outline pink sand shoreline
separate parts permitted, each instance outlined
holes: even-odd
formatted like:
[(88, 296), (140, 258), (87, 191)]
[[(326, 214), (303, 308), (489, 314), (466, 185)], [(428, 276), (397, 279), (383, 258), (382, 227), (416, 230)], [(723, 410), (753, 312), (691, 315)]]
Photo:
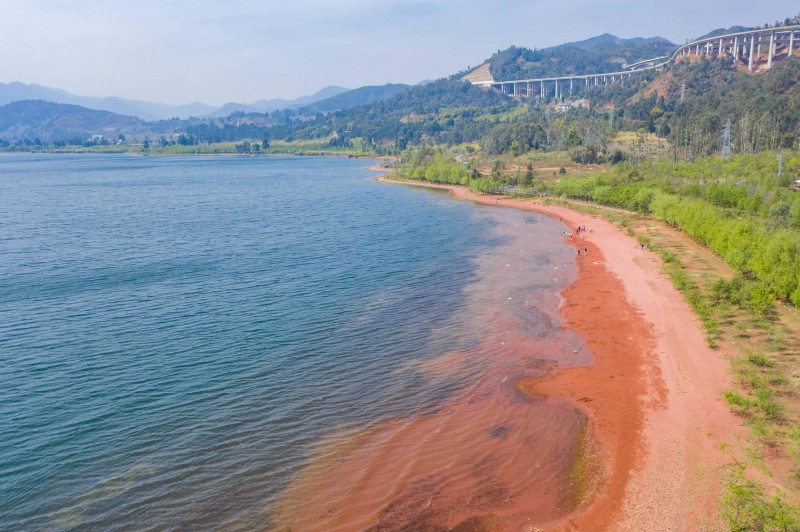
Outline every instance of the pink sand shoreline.
[[(612, 277), (621, 283), (624, 296), (648, 330), (642, 339), (637, 359), (631, 359), (629, 370), (639, 372), (640, 394), (635, 400), (642, 419), (636, 437), (642, 450), (631, 463), (610, 463), (609, 479), (623, 480), (625, 494), (616, 502), (600, 495), (579, 514), (566, 522), (550, 524), (555, 528), (584, 528), (600, 522), (607, 523), (604, 527), (619, 530), (667, 529), (688, 530), (715, 519), (724, 461), (721, 444), (733, 444), (743, 433), (743, 428), (721, 399), (721, 392), (731, 382), (724, 354), (707, 346), (699, 321), (663, 272), (660, 258), (639, 246), (635, 240), (604, 219), (558, 206), (543, 205), (530, 200), (477, 195), (462, 187), (398, 181), (378, 177), (378, 181), (451, 190), (453, 197), (483, 204), (517, 208), (560, 218), (570, 227), (584, 225), (593, 229), (579, 245), (590, 244), (593, 261), (579, 264), (579, 280), (592, 266), (601, 268), (598, 279)], [(582, 286), (580, 295), (565, 290), (568, 306), (580, 307), (582, 297), (591, 286)], [(608, 410), (594, 413), (594, 423), (602, 430), (604, 422), (620, 412)], [(589, 345), (606, 335), (602, 330), (582, 333)], [(605, 512), (597, 506), (607, 506), (603, 521), (592, 521)], [(591, 310), (576, 308), (574, 314)], [(605, 348), (613, 355), (612, 345)]]

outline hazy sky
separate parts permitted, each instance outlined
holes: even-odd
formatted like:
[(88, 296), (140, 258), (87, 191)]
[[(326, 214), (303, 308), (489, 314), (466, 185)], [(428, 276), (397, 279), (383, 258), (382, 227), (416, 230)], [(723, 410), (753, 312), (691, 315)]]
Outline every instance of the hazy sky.
[(0, 0), (0, 82), (36, 83), (87, 96), (116, 96), (175, 104), (197, 101), (217, 105), (230, 101), (250, 103), (263, 98), (294, 98), (333, 84), (350, 88), (393, 82), (413, 83), (442, 77), (481, 63), (495, 51), (515, 45), (540, 48), (610, 32), (620, 37), (663, 36), (677, 43), (719, 27), (762, 24), (796, 15), (788, 2), (765, 2), (761, 0), (415, 0), (134, 0)]

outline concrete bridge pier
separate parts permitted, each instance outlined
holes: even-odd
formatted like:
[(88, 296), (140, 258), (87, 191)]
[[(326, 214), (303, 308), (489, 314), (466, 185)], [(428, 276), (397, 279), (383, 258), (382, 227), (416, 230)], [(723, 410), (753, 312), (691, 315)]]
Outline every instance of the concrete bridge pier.
[(761, 54), (761, 46), (762, 44), (761, 39), (761, 35), (759, 34), (757, 38), (756, 55), (757, 59), (760, 60)]
[(753, 70), (754, 48), (755, 43), (754, 41), (754, 37), (755, 36), (751, 35), (749, 41), (750, 39), (750, 46), (749, 55), (748, 66), (749, 72)]
[(767, 68), (771, 68), (772, 64), (773, 57), (775, 49), (775, 34), (774, 32), (770, 34), (770, 38), (768, 54), (768, 59)]

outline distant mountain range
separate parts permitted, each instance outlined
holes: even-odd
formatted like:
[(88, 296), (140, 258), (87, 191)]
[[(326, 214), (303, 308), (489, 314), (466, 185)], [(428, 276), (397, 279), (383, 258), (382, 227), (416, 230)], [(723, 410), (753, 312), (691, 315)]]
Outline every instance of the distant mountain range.
[(42, 100), (54, 103), (70, 104), (96, 110), (107, 111), (121, 115), (137, 117), (149, 121), (176, 118), (185, 119), (191, 117), (214, 117), (227, 116), (235, 112), (256, 112), (263, 113), (285, 108), (294, 109), (320, 101), (348, 91), (348, 89), (333, 86), (324, 88), (310, 96), (305, 96), (292, 100), (277, 99), (261, 100), (252, 104), (228, 103), (221, 107), (216, 107), (198, 102), (176, 106), (137, 100), (131, 100), (115, 97), (100, 98), (75, 95), (60, 89), (46, 87), (36, 84), (26, 84), (18, 82), (0, 83), (0, 105), (22, 100)]
[(349, 89), (336, 86), (330, 86), (324, 88), (309, 96), (304, 96), (293, 100), (277, 99), (261, 100), (252, 104), (244, 104), (231, 102), (226, 104), (212, 112), (204, 115), (210, 117), (221, 117), (228, 116), (234, 112), (257, 113), (266, 113), (282, 109), (295, 109), (331, 98), (341, 94), (349, 92)]
[[(408, 85), (392, 84), (348, 90), (340, 87), (327, 87), (312, 95), (293, 100), (271, 99), (249, 104), (230, 103), (216, 110), (200, 103), (177, 107), (160, 106), (161, 115), (174, 117), (181, 111), (192, 120), (142, 119), (153, 115), (152, 111), (158, 104), (111, 98), (104, 99), (79, 97), (57, 89), (18, 83), (0, 85), (0, 140), (13, 142), (23, 140), (33, 141), (37, 139), (45, 143), (65, 141), (82, 142), (95, 135), (101, 135), (112, 142), (121, 135), (142, 140), (146, 136), (156, 137), (174, 131), (187, 123), (211, 121), (224, 125), (233, 113), (262, 114), (281, 109), (294, 110), (300, 116), (315, 116), (381, 101), (412, 88)], [(66, 103), (47, 101), (49, 99), (83, 103)], [(105, 109), (90, 108), (91, 105)]]
[(134, 116), (144, 120), (155, 120), (176, 117), (187, 118), (191, 116), (201, 116), (214, 112), (216, 108), (198, 102), (179, 106), (171, 106), (164, 104), (113, 97), (101, 98), (75, 95), (60, 89), (46, 87), (36, 84), (26, 84), (18, 82), (7, 83), (0, 83), (0, 105), (23, 100), (42, 100), (54, 103), (59, 103), (75, 105), (91, 109), (105, 111), (127, 116)]

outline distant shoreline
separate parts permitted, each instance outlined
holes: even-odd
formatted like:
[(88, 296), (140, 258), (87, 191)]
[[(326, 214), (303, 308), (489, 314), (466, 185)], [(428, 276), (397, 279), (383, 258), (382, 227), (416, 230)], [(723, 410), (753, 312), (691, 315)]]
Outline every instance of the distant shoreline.
[(47, 154), (66, 155), (70, 154), (81, 155), (130, 155), (148, 157), (204, 156), (243, 157), (323, 157), (360, 159), (375, 159), (375, 160), (394, 157), (392, 156), (385, 156), (359, 155), (343, 153), (246, 153), (220, 152), (213, 152), (199, 153), (195, 152), (177, 153), (157, 153), (137, 151), (93, 150), (46, 150), (16, 151), (0, 150), (0, 156), (7, 155), (32, 155)]
[(590, 502), (564, 521), (539, 524), (546, 527), (589, 529), (693, 529), (714, 507), (719, 496), (722, 454), (717, 445), (734, 439), (740, 424), (719, 398), (729, 379), (725, 361), (705, 344), (700, 322), (662, 271), (661, 261), (608, 221), (559, 206), (544, 205), (530, 200), (474, 194), (464, 187), (397, 180), (381, 176), (375, 180), (390, 183), (449, 190), (453, 198), (541, 213), (562, 220), (570, 229), (581, 225), (594, 230), (566, 241), (580, 251), (577, 280), (562, 292), (564, 303), (560, 310), (566, 327), (582, 335), (596, 360), (588, 366), (562, 369), (545, 377), (522, 377), (516, 385), (524, 394), (556, 396), (572, 403), (589, 417), (590, 456), (579, 464), (578, 491), (585, 491)]

